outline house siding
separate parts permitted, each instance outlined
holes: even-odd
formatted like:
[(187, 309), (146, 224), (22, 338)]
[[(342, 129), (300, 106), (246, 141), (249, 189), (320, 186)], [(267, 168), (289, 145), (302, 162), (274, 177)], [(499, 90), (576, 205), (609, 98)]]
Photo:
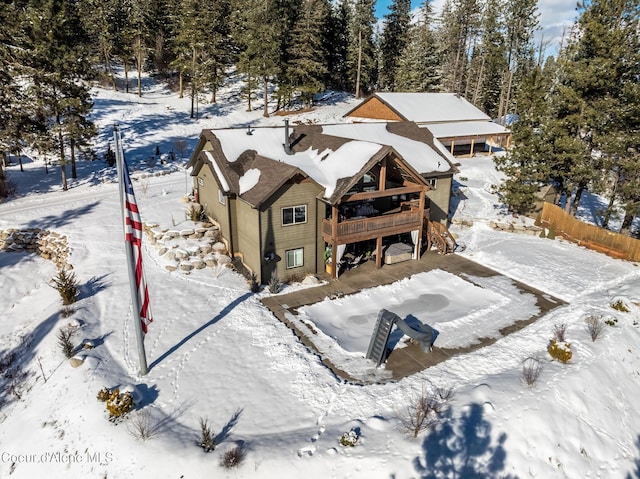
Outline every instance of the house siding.
[[(231, 229), (229, 219), (229, 215), (230, 199), (226, 197), (226, 205), (222, 205), (219, 201), (218, 196), (219, 188), (213, 172), (208, 164), (204, 164), (194, 181), (194, 185), (198, 194), (198, 201), (204, 208), (207, 214), (219, 225), (222, 236), (228, 241), (231, 237)], [(202, 185), (199, 184), (201, 179)]]
[[(285, 185), (272, 197), (274, 200), (262, 208), (260, 214), (261, 258), (268, 252), (274, 252), (277, 260), (268, 263), (263, 260), (261, 279), (263, 283), (268, 282), (273, 270), (277, 271), (278, 277), (282, 280), (286, 280), (295, 275), (313, 274), (317, 272), (318, 258), (318, 239), (319, 235), (318, 226), (318, 203), (316, 198), (322, 189), (312, 181), (303, 181), (298, 183), (289, 183)], [(307, 208), (306, 223), (282, 226), (282, 208), (291, 207), (305, 204)], [(286, 269), (286, 250), (304, 248), (303, 265), (299, 267)]]
[(350, 117), (374, 119), (393, 121), (401, 121), (405, 120), (391, 110), (388, 106), (383, 103), (376, 97), (372, 97), (372, 98), (364, 102), (356, 109), (347, 115)]
[(255, 274), (259, 276), (262, 262), (262, 250), (260, 246), (260, 239), (258, 226), (260, 219), (260, 212), (242, 200), (234, 200), (234, 204), (235, 208), (232, 209), (232, 216), (234, 247), (235, 251), (241, 255), (243, 263), (251, 269)]
[(452, 176), (437, 177), (437, 186), (435, 190), (429, 190), (426, 195), (431, 202), (430, 211), (430, 218), (432, 221), (436, 221), (444, 223), (448, 220), (448, 214), (450, 201), (452, 181)]

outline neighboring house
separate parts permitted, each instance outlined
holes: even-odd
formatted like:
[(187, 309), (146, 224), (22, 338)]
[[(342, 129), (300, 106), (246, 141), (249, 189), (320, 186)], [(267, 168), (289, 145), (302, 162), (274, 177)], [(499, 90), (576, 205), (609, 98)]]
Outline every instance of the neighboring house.
[(490, 153), (495, 146), (509, 148), (510, 131), (498, 124), (493, 122), (491, 118), (462, 97), (452, 93), (383, 93), (374, 94), (344, 115), (352, 122), (376, 120), (395, 121), (412, 121), (423, 127), (428, 128), (435, 138), (454, 156), (473, 155), (476, 151), (488, 149)]
[(409, 258), (418, 257), (428, 224), (431, 203), (427, 197), (430, 181), (420, 173), (430, 171), (437, 177), (452, 173), (452, 165), (430, 145), (428, 132), (409, 122), (392, 124), (344, 125), (308, 125), (243, 129), (203, 130), (197, 147), (190, 160), (195, 191), (207, 214), (219, 224), (231, 254), (241, 259), (262, 283), (267, 283), (274, 270), (281, 279), (322, 271), (328, 262), (336, 278), (339, 271), (331, 266), (343, 264), (347, 256), (355, 260), (374, 257), (378, 268), (391, 257), (389, 245), (396, 244), (410, 245)]

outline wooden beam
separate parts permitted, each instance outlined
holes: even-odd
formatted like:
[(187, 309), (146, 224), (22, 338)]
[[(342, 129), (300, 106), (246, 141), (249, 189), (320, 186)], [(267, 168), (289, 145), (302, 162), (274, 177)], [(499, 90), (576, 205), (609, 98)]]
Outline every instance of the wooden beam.
[(494, 138), (492, 135), (490, 138), (489, 147), (489, 149), (488, 154), (490, 155), (492, 151), (492, 149)]
[(469, 157), (473, 157), (474, 151), (474, 149), (475, 139), (472, 139), (471, 142), (471, 146), (470, 153)]
[(381, 236), (377, 237), (376, 246), (376, 268), (379, 269), (382, 267), (382, 241), (383, 239)]
[(450, 151), (451, 155), (455, 154), (454, 153), (454, 148), (455, 142), (452, 138), (451, 142)]
[(341, 203), (343, 204), (349, 202), (372, 199), (404, 194), (415, 193), (422, 191), (425, 187), (421, 185), (415, 185), (417, 186), (403, 187), (390, 189), (382, 191), (377, 191), (358, 193), (351, 195), (345, 195), (342, 199)]
[(379, 181), (378, 190), (381, 191), (385, 191), (386, 186), (387, 164), (387, 159), (385, 158), (381, 161), (380, 168)]

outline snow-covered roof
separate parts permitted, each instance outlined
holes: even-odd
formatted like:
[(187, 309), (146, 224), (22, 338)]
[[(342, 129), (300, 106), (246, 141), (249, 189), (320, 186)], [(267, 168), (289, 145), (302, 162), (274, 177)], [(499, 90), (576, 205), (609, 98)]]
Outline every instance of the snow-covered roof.
[(430, 123), (472, 121), (490, 121), (491, 118), (465, 99), (453, 93), (391, 93), (384, 92), (374, 94), (385, 103), (400, 114), (407, 120), (419, 123)]
[(353, 176), (382, 148), (382, 144), (365, 141), (348, 141), (334, 150), (328, 148), (321, 151), (312, 147), (300, 152), (289, 154), (284, 151), (285, 129), (281, 127), (267, 128), (253, 128), (250, 136), (245, 129), (230, 129), (210, 130), (218, 139), (227, 161), (234, 162), (246, 151), (253, 150), (259, 155), (298, 168), (325, 189), (324, 197), (328, 198), (334, 193), (338, 179)]
[(447, 162), (429, 145), (421, 141), (417, 141), (391, 132), (387, 128), (387, 123), (354, 123), (327, 125), (322, 125), (323, 133), (344, 138), (348, 138), (371, 142), (375, 142), (391, 146), (419, 173), (437, 172), (445, 172), (451, 170), (451, 165)]
[(435, 138), (465, 137), (466, 136), (486, 136), (502, 134), (507, 134), (510, 132), (503, 126), (491, 121), (465, 121), (461, 122), (443, 123), (424, 125), (422, 126), (429, 129)]

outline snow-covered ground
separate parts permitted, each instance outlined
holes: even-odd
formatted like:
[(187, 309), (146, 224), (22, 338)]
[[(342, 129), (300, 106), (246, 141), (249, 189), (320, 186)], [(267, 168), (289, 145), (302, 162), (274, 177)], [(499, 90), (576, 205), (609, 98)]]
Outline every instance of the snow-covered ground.
[[(634, 411), (640, 392), (640, 270), (636, 264), (613, 259), (566, 242), (492, 230), (487, 223), (505, 214), (491, 188), (501, 180), (488, 157), (460, 159), (458, 218), (473, 220), (473, 226), (452, 228), (466, 248), (462, 255), (567, 302), (525, 328), (475, 352), (458, 356), (400, 381), (362, 386), (341, 381), (258, 301), (263, 293), (251, 294), (245, 280), (228, 269), (218, 276), (209, 269), (169, 273), (154, 248), (145, 245), (145, 268), (155, 319), (145, 340), (150, 372), (139, 377), (115, 174), (103, 161), (79, 163), (79, 180), (71, 180), (68, 192), (60, 192), (58, 168), (46, 176), (42, 162), (24, 159), (25, 171), (10, 165), (7, 170), (18, 195), (0, 206), (0, 229), (42, 227), (68, 236), (70, 260), (82, 288), (72, 316), (62, 317), (59, 295), (48, 283), (56, 272), (53, 263), (31, 254), (0, 252), (0, 365), (5, 368), (0, 395), (0, 478), (142, 477), (351, 478), (483, 477), (592, 478), (640, 477), (640, 417)], [(96, 121), (100, 127), (98, 150), (105, 152), (116, 121), (121, 127), (143, 220), (173, 228), (188, 227), (183, 199), (190, 187), (183, 166), (202, 128), (282, 123), (282, 117), (263, 118), (260, 103), (249, 113), (235, 88), (221, 93), (218, 105), (199, 104), (201, 120), (189, 120), (189, 102), (148, 80), (143, 97), (96, 89)], [(391, 285), (307, 307), (303, 312), (346, 354), (361, 354), (369, 339), (371, 315), (385, 305), (432, 323), (428, 313), (437, 309), (440, 316), (438, 345), (461, 346), (501, 326), (506, 316), (536, 312), (527, 294), (520, 297), (503, 281), (462, 278), (436, 271), (405, 280), (411, 286)], [(400, 426), (417, 394), (451, 387), (455, 394), (440, 423), (414, 440)], [(101, 388), (128, 387), (137, 399), (137, 412), (114, 426), (96, 395)], [(336, 93), (313, 112), (289, 116), (292, 122), (337, 122), (357, 101)], [(72, 369), (57, 344), (56, 333), (68, 323), (75, 325), (74, 344), (92, 341), (95, 349), (81, 351), (85, 364)], [(552, 360), (545, 350), (556, 325), (565, 324), (574, 355), (567, 365)], [(216, 450), (207, 454), (197, 445), (200, 418), (207, 418), (219, 440)], [(238, 443), (247, 453), (239, 468), (228, 470), (219, 465), (223, 453)], [(147, 412), (156, 435), (143, 442), (130, 432), (137, 416)], [(526, 358), (537, 358), (544, 369), (533, 388), (523, 383), (522, 367)], [(585, 318), (598, 314), (611, 323), (593, 343), (585, 328)], [(339, 437), (352, 429), (361, 436), (356, 447), (341, 447)], [(157, 145), (164, 156), (173, 148), (178, 160), (164, 164), (152, 158)], [(621, 313), (610, 306), (618, 300), (630, 310)], [(9, 358), (12, 364), (13, 379), (6, 374)]]

